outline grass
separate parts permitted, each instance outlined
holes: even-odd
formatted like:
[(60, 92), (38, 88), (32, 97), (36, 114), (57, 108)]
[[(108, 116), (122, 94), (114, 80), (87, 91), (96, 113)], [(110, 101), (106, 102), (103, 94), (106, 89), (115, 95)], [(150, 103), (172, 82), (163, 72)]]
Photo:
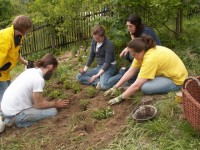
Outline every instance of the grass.
[(113, 149), (118, 150), (153, 150), (151, 149), (160, 150), (197, 150), (200, 146), (199, 140), (200, 136), (189, 124), (183, 117), (182, 106), (178, 104), (174, 101), (174, 95), (170, 93), (170, 94), (165, 97), (162, 101), (157, 101), (155, 104), (158, 110), (158, 115), (154, 120), (145, 122), (139, 123), (130, 118), (127, 121), (126, 130), (117, 137), (116, 138), (113, 143), (108, 146), (105, 150), (109, 150)]

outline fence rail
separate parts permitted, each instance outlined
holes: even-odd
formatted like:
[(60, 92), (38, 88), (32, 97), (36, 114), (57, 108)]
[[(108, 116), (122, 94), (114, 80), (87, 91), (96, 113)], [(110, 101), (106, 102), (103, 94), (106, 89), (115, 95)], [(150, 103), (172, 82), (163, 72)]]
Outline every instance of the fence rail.
[[(76, 20), (73, 21), (71, 26), (70, 26), (66, 29), (66, 33), (59, 34), (56, 30), (50, 23), (46, 22), (34, 24), (32, 30), (26, 37), (23, 43), (21, 54), (25, 57), (39, 51), (53, 52), (55, 49), (62, 48), (68, 48), (69, 46), (77, 44), (89, 39), (91, 36), (91, 30), (89, 24), (90, 21), (95, 19), (96, 16), (106, 15), (110, 15), (110, 11), (108, 9), (104, 9), (100, 8), (100, 11), (98, 11), (94, 13), (89, 12), (85, 13), (82, 14), (82, 19)], [(59, 20), (62, 21), (61, 17)]]

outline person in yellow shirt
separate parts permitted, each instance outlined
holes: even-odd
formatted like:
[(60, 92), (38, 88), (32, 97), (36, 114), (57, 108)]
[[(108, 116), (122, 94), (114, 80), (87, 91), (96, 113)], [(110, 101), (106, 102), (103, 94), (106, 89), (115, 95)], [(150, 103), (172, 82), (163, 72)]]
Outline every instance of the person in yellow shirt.
[(136, 38), (129, 42), (128, 47), (131, 55), (135, 58), (131, 66), (127, 72), (123, 76), (115, 86), (104, 93), (105, 96), (114, 94), (118, 88), (119, 88), (124, 84), (140, 69), (140, 71), (136, 80), (124, 93), (108, 102), (111, 105), (119, 103), (123, 100), (130, 96), (135, 94), (135, 92), (141, 89), (143, 93), (148, 95), (155, 94), (162, 94), (167, 93), (171, 91), (175, 91), (180, 89), (184, 81), (188, 77), (188, 73), (185, 66), (182, 61), (173, 51), (166, 47), (162, 46), (156, 46), (155, 42), (151, 36), (147, 35), (142, 35), (141, 38)]
[(18, 15), (20, 16), (15, 17), (11, 26), (2, 30), (0, 30), (0, 103), (4, 92), (10, 84), (11, 80), (10, 72), (16, 65), (18, 61), (20, 61), (24, 64), (27, 65), (28, 63), (28, 61), (23, 58), (20, 54), (20, 50), (24, 37), (26, 34), (31, 28), (32, 27), (32, 23), (29, 17), (22, 15)]

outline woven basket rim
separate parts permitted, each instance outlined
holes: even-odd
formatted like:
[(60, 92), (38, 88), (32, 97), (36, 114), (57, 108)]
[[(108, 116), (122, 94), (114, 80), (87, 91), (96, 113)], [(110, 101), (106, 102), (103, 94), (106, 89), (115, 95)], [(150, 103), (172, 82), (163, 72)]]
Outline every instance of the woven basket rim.
[(198, 108), (200, 108), (200, 103), (197, 102), (189, 93), (186, 89), (184, 89), (182, 90), (183, 94), (183, 101), (186, 100), (184, 98), (186, 97), (190, 97), (189, 98)]
[[(188, 97), (189, 97), (190, 100), (199, 108), (200, 108), (200, 103), (199, 103), (194, 99), (192, 95), (191, 96), (187, 90), (187, 85), (191, 82), (195, 80), (189, 79), (185, 82), (184, 81), (183, 89), (182, 87), (183, 97), (183, 101), (185, 96)], [(200, 76), (196, 76), (198, 77), (194, 77), (197, 78), (199, 80), (200, 80)]]

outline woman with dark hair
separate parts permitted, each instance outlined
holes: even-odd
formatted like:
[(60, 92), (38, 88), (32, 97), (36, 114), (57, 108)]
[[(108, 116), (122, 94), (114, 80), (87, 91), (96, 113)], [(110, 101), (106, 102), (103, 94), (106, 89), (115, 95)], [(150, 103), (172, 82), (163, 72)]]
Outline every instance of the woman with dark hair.
[(115, 93), (118, 88), (119, 88), (138, 72), (139, 68), (140, 71), (136, 80), (124, 93), (108, 102), (111, 105), (118, 103), (130, 96), (135, 94), (139, 89), (145, 94), (151, 95), (152, 94), (162, 94), (167, 93), (171, 91), (175, 91), (180, 89), (184, 81), (188, 75), (186, 68), (181, 59), (171, 50), (165, 47), (156, 45), (152, 37), (147, 35), (142, 35), (141, 38), (136, 38), (129, 42), (128, 49), (131, 55), (135, 58), (131, 66), (127, 72), (123, 76), (117, 84), (112, 88), (108, 90), (104, 93), (105, 96), (111, 94)]
[[(161, 43), (159, 39), (154, 31), (151, 27), (147, 26), (143, 23), (142, 24), (142, 20), (140, 16), (136, 14), (132, 14), (134, 15), (130, 15), (127, 19), (127, 23), (126, 21), (127, 28), (130, 34), (132, 40), (133, 39), (139, 37), (143, 34), (149, 35), (153, 38), (157, 45), (161, 45)], [(125, 57), (131, 64), (133, 60), (133, 59), (131, 55), (129, 53), (128, 48), (126, 48), (120, 53), (120, 57)]]
[[(91, 49), (89, 58), (85, 67), (84, 68), (79, 70), (79, 74), (77, 74), (76, 79), (80, 82), (84, 84), (89, 85), (96, 86), (97, 90), (98, 89), (106, 90), (112, 87), (117, 82), (114, 80), (112, 80), (112, 76), (115, 74), (116, 70), (116, 63), (114, 55), (114, 46), (112, 42), (106, 37), (105, 30), (102, 25), (98, 25), (93, 28), (92, 35), (93, 33), (93, 39), (91, 43)], [(97, 67), (90, 69), (89, 68), (91, 64), (92, 64), (96, 56), (97, 66)]]
[[(130, 33), (131, 39), (134, 39), (139, 37), (143, 34), (149, 35), (153, 38), (156, 43), (156, 45), (161, 45), (161, 43), (159, 39), (156, 34), (152, 28), (147, 26), (143, 23), (142, 24), (142, 20), (140, 16), (136, 14), (131, 14), (127, 19), (126, 25), (127, 25), (128, 32)], [(133, 63), (132, 62), (134, 58), (130, 55), (128, 47), (127, 47), (120, 53), (120, 57), (122, 58), (124, 57), (129, 63)], [(122, 67), (119, 71), (119, 73), (114, 76), (113, 79), (113, 81), (114, 79), (116, 84), (130, 67)], [(130, 85), (131, 84), (136, 80), (139, 70), (138, 71), (126, 84), (125, 87)]]

